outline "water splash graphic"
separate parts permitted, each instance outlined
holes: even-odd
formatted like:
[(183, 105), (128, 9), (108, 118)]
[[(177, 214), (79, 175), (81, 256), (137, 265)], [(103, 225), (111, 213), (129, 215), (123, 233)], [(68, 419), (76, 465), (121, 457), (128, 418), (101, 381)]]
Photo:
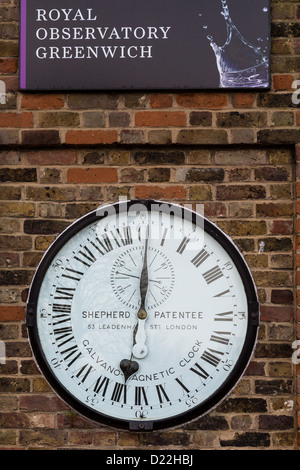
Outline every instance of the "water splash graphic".
[[(256, 87), (269, 87), (269, 62), (266, 53), (267, 48), (262, 48), (262, 38), (256, 38), (260, 46), (255, 46), (246, 40), (239, 31), (231, 19), (229, 9), (226, 0), (221, 0), (222, 5), (222, 9), (221, 13), (224, 17), (226, 23), (227, 33), (227, 38), (223, 46), (218, 46), (214, 41), (213, 35), (206, 35), (215, 54), (217, 66), (220, 77), (220, 87), (245, 87), (249, 88)], [(268, 8), (264, 8), (262, 12), (267, 12)], [(206, 24), (202, 28), (207, 29)]]

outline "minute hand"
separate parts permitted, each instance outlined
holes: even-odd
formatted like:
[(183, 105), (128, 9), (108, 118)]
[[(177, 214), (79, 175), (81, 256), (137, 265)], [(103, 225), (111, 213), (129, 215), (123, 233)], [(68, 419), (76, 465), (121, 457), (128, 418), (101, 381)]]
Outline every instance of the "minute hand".
[(145, 244), (143, 265), (140, 280), (140, 294), (141, 298), (139, 311), (137, 316), (138, 322), (135, 329), (134, 336), (134, 341), (133, 345), (132, 352), (135, 357), (140, 359), (145, 357), (147, 354), (146, 338), (145, 327), (145, 322), (147, 318), (147, 313), (145, 307), (145, 303), (148, 287), (148, 271), (147, 260), (148, 240), (148, 236), (146, 236)]
[(145, 303), (148, 287), (148, 281), (149, 283), (148, 274), (148, 264), (147, 260), (148, 244), (148, 234), (146, 234), (145, 246), (144, 253), (144, 257), (143, 266), (140, 279), (140, 294), (141, 298), (140, 303), (140, 311), (141, 309), (145, 310)]

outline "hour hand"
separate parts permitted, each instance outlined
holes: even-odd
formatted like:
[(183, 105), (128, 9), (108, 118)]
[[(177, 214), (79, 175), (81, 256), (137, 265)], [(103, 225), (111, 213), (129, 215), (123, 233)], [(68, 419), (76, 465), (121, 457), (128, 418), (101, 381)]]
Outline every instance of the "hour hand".
[(126, 383), (129, 378), (129, 377), (135, 374), (139, 369), (139, 364), (135, 361), (134, 361), (127, 359), (123, 359), (120, 363), (120, 367), (123, 373), (125, 378), (125, 381)]
[(146, 343), (145, 322), (147, 318), (147, 314), (145, 310), (141, 309), (140, 310), (138, 314), (138, 324), (136, 325), (134, 337), (134, 344), (132, 349), (132, 353), (136, 358), (140, 359), (144, 358), (147, 354), (148, 350), (147, 349)]
[(138, 322), (134, 330), (133, 337), (133, 344), (131, 358), (129, 359), (123, 359), (120, 363), (120, 367), (123, 372), (125, 379), (125, 383), (129, 378), (129, 377), (135, 374), (139, 369), (139, 365), (136, 361), (132, 360), (133, 355), (138, 359), (144, 358), (147, 354), (147, 347), (145, 343), (146, 339), (145, 331), (144, 326), (144, 322), (148, 316), (144, 310), (140, 310), (138, 314)]

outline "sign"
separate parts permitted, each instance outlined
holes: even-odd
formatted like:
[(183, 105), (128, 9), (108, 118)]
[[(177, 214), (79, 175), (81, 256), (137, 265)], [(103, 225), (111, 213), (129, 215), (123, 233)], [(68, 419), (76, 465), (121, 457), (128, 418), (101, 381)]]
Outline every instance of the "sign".
[(270, 53), (270, 0), (142, 0), (90, 0), (86, 2), (79, 0), (21, 0), (20, 73), (20, 90), (130, 90), (172, 89), (265, 88), (270, 87), (269, 59)]

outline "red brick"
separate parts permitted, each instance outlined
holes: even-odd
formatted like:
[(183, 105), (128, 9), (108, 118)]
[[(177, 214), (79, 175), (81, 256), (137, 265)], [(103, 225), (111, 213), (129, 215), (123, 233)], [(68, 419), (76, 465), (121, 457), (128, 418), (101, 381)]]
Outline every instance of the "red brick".
[(279, 322), (288, 322), (292, 320), (293, 316), (293, 307), (263, 306), (261, 308), (261, 319), (262, 321)]
[(186, 189), (182, 186), (169, 186), (165, 187), (155, 186), (136, 186), (135, 191), (135, 196), (138, 198), (164, 198), (168, 200), (177, 199), (184, 199), (186, 196)]
[(91, 424), (87, 423), (85, 418), (79, 414), (69, 413), (62, 413), (57, 416), (57, 428), (59, 429), (78, 428), (82, 428), (91, 427)]
[(55, 396), (43, 395), (24, 395), (26, 396), (20, 395), (20, 409), (26, 411), (44, 411), (42, 412), (51, 411), (60, 411), (68, 408), (59, 398)]
[(21, 321), (25, 319), (25, 307), (21, 306), (0, 306), (0, 321)]
[(274, 90), (291, 90), (293, 81), (294, 81), (293, 75), (289, 74), (282, 74), (278, 75), (274, 75), (273, 78), (273, 86)]
[(173, 100), (172, 96), (165, 94), (155, 94), (150, 96), (150, 103), (152, 108), (167, 108), (172, 107)]
[(292, 217), (293, 215), (293, 204), (291, 203), (264, 203), (260, 204), (257, 204), (256, 211), (258, 217)]
[(266, 188), (262, 185), (252, 185), (246, 184), (248, 185), (235, 185), (221, 186), (217, 186), (216, 190), (217, 192), (217, 199), (222, 200), (241, 200), (248, 199), (246, 200), (257, 199), (261, 199), (265, 198)]
[(275, 220), (271, 222), (270, 223), (270, 233), (273, 234), (279, 234), (277, 235), (284, 234), (292, 234), (293, 232), (293, 221), (279, 220)]
[(135, 118), (135, 122), (136, 126), (143, 127), (179, 127), (186, 126), (186, 116), (184, 112), (174, 112), (152, 111), (153, 112), (145, 111), (140, 111), (142, 112), (137, 112)]
[(296, 184), (296, 196), (300, 198), (300, 182), (299, 180)]
[(293, 293), (291, 290), (283, 289), (273, 289), (271, 293), (271, 302), (275, 304), (287, 304), (291, 305), (293, 302)]
[[(297, 302), (297, 306), (300, 306), (300, 291), (299, 286), (297, 286), (296, 297)], [(298, 309), (297, 310), (297, 320), (300, 321), (300, 308)]]
[(64, 107), (64, 100), (62, 96), (55, 94), (25, 94), (22, 96), (21, 107), (27, 109), (56, 109)]
[(247, 368), (245, 372), (245, 375), (250, 376), (252, 375), (257, 376), (264, 376), (265, 374), (265, 370), (264, 372), (265, 367), (265, 363), (263, 362), (259, 362), (251, 361)]
[(61, 143), (60, 139), (60, 135), (58, 130), (44, 130), (37, 129), (31, 130), (22, 131), (22, 143), (24, 146), (39, 147), (41, 146), (46, 147), (58, 145)]
[(177, 104), (182, 107), (188, 108), (207, 109), (218, 109), (223, 108), (228, 105), (228, 99), (227, 95), (220, 93), (190, 93), (188, 94), (181, 94), (176, 97)]
[(29, 152), (27, 155), (27, 162), (32, 165), (55, 165), (60, 164), (64, 165), (69, 164), (75, 164), (77, 161), (77, 153), (72, 150), (66, 150), (50, 151), (44, 150), (46, 151)]
[(17, 93), (18, 92), (19, 84), (19, 80), (17, 76), (15, 75), (13, 76), (3, 76), (2, 75), (1, 80), (5, 82), (6, 91), (9, 92), (13, 92)]
[(18, 253), (8, 252), (4, 252), (0, 253), (0, 267), (11, 267), (9, 268), (18, 267), (20, 264), (19, 255)]
[(232, 103), (235, 108), (246, 108), (253, 107), (256, 95), (251, 93), (237, 93), (232, 96)]
[(117, 131), (111, 130), (97, 130), (93, 131), (89, 130), (88, 131), (80, 130), (74, 131), (67, 131), (65, 139), (66, 144), (81, 145), (85, 145), (108, 144), (112, 144), (117, 142)]
[(300, 219), (297, 219), (296, 222), (295, 232), (298, 233), (300, 233)]
[(29, 419), (28, 415), (21, 413), (16, 412), (13, 412), (9, 413), (0, 413), (0, 427), (3, 428), (28, 428), (29, 426)]
[(73, 168), (68, 170), (67, 177), (67, 181), (70, 183), (110, 183), (117, 182), (118, 180), (117, 170), (114, 168), (88, 168), (84, 169), (80, 168)]
[(205, 205), (205, 216), (210, 217), (225, 217), (227, 213), (227, 208), (225, 204), (216, 202), (207, 202), (206, 200)]
[(13, 58), (1, 58), (0, 61), (0, 73), (16, 73), (18, 68), (18, 63), (17, 59)]
[(6, 112), (8, 113), (4, 113), (0, 114), (0, 127), (7, 127), (22, 128), (33, 127), (33, 117), (32, 113), (28, 112), (20, 113), (10, 112)]

